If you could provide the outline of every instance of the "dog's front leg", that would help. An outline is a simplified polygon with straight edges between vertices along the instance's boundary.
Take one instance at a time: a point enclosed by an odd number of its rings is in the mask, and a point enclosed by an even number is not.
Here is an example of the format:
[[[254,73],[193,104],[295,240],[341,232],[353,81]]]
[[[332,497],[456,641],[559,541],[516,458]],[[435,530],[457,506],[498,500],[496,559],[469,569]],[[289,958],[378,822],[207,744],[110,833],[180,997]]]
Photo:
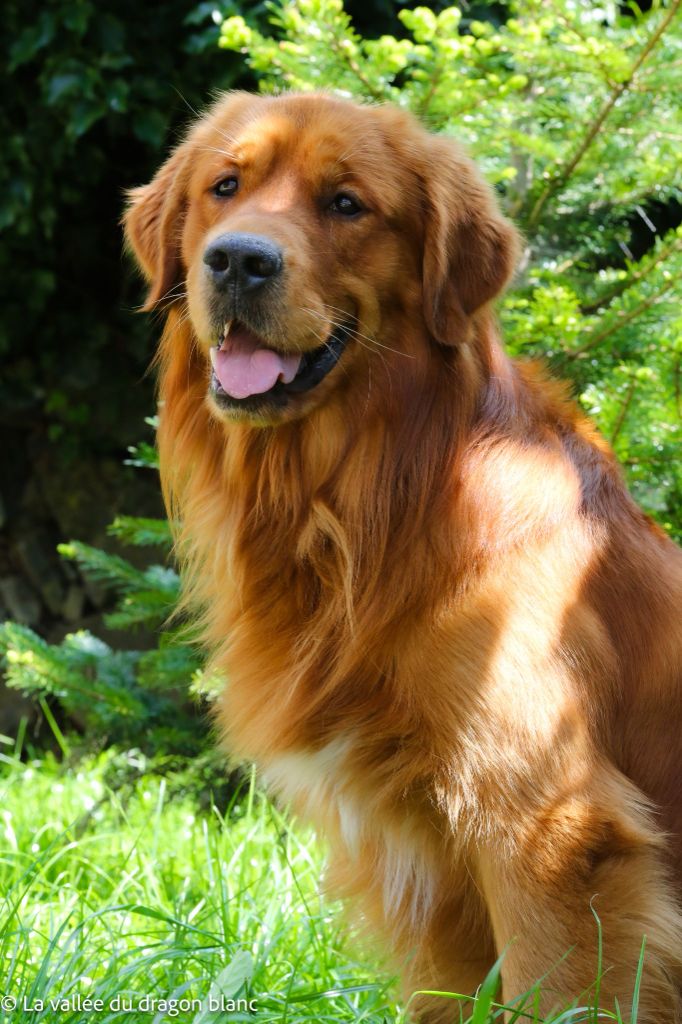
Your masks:
[[[544,1012],[573,1003],[598,1005],[613,1012],[616,998],[625,1021],[629,1021],[637,968],[644,937],[645,955],[637,1024],[682,1024],[682,918],[663,865],[663,843],[653,827],[634,787],[613,768],[594,769],[589,787],[581,792],[564,794],[531,821],[522,822],[507,835],[498,837],[479,852],[478,871],[499,952],[506,951],[502,971],[504,1001],[514,1001],[543,977],[541,1005]],[[599,929],[603,945],[599,982]]]

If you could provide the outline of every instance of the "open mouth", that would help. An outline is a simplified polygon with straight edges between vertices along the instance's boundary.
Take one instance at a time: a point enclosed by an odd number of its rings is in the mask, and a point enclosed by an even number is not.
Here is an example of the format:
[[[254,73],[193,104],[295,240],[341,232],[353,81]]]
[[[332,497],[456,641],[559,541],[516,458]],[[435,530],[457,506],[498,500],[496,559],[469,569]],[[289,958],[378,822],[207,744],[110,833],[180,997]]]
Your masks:
[[[238,320],[226,324],[221,342],[210,350],[212,367],[211,392],[220,405],[255,410],[266,404],[285,405],[291,396],[304,393],[315,387],[334,367],[343,353],[352,332],[351,320],[345,324],[337,326],[321,346],[305,353],[284,353],[268,347],[265,341]]]

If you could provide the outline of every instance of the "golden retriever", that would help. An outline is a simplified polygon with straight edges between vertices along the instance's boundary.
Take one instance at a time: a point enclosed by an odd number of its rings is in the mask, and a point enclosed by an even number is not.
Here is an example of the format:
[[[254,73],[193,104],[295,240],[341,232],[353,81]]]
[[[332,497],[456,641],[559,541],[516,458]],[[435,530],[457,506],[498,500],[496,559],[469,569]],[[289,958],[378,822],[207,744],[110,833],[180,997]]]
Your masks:
[[[595,998],[599,918],[604,937],[600,1005],[628,1016],[643,935],[646,951],[638,1020],[642,1024],[681,1022],[682,920],[677,899],[682,879],[682,556],[632,501],[608,445],[541,367],[513,362],[503,351],[490,305],[514,272],[518,239],[474,165],[451,140],[427,134],[407,112],[316,95],[253,96],[234,92],[195,124],[149,185],[133,190],[125,220],[128,241],[150,284],[146,307],[168,311],[160,352],[160,454],[162,478],[190,602],[200,619],[213,666],[228,680],[218,717],[230,751],[259,765],[270,788],[321,829],[331,845],[330,888],[352,900],[401,965],[406,993],[418,988],[473,993],[501,951],[503,998],[512,1001],[543,975],[543,1010]],[[455,1003],[425,994],[412,1001],[417,1019],[433,1024],[458,1019]]]

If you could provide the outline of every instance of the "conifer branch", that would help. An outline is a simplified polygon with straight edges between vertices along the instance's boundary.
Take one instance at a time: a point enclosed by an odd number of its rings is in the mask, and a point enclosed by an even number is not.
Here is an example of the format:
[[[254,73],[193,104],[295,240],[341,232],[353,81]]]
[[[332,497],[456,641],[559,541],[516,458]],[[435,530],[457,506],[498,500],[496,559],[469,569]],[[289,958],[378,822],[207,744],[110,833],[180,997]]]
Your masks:
[[[571,158],[553,175],[533,207],[528,222],[529,228],[534,228],[538,223],[547,201],[563,188],[574,172],[598,135],[614,107],[623,94],[632,86],[639,70],[651,54],[680,8],[681,0],[673,0],[666,16],[652,34],[624,80],[615,85],[596,116],[588,127],[582,141]]]
[[[636,387],[636,379],[633,377],[630,382],[624,400],[622,404],[610,438],[611,445],[614,445],[619,435],[623,425],[633,398]]]
[[[607,338],[635,319],[657,302],[660,298],[670,290],[675,283],[675,279],[672,277],[651,296],[642,302],[628,313],[610,323],[604,329],[590,337],[589,341],[579,348],[565,354],[565,359],[570,361],[580,358],[603,342]]]
[[[593,314],[599,309],[610,304],[614,299],[618,297],[630,287],[644,280],[650,275],[651,271],[661,264],[671,254],[678,251],[682,251],[682,238],[677,237],[670,243],[661,247],[651,261],[644,267],[625,277],[610,289],[590,302],[581,305],[580,309],[583,314]]]

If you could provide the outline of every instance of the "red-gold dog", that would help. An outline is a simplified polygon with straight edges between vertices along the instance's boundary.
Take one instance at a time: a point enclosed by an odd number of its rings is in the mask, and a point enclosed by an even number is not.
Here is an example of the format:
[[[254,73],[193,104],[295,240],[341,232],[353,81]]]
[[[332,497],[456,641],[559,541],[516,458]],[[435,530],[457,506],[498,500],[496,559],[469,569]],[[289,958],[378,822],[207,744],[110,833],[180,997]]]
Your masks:
[[[451,141],[428,135],[407,113],[314,95],[265,98],[233,93],[200,119],[149,185],[134,190],[126,219],[127,238],[151,285],[146,307],[169,309],[161,350],[160,466],[171,515],[182,523],[178,539],[188,598],[201,616],[214,667],[230,679],[218,715],[231,751],[258,763],[271,787],[324,830],[333,848],[329,882],[337,893],[354,897],[401,964],[406,987],[473,992],[503,949],[503,996],[510,1001],[546,972],[544,1009],[583,999],[597,972],[597,929],[591,903],[603,927],[602,1005],[612,1010],[616,997],[627,1018],[643,935],[647,940],[639,1024],[681,1022],[682,924],[677,898],[682,880],[682,556],[629,498],[611,452],[563,391],[536,366],[515,364],[502,352],[490,306],[514,270],[518,240],[474,166]],[[428,1024],[454,1020],[454,1003],[424,996],[415,1011]]]

